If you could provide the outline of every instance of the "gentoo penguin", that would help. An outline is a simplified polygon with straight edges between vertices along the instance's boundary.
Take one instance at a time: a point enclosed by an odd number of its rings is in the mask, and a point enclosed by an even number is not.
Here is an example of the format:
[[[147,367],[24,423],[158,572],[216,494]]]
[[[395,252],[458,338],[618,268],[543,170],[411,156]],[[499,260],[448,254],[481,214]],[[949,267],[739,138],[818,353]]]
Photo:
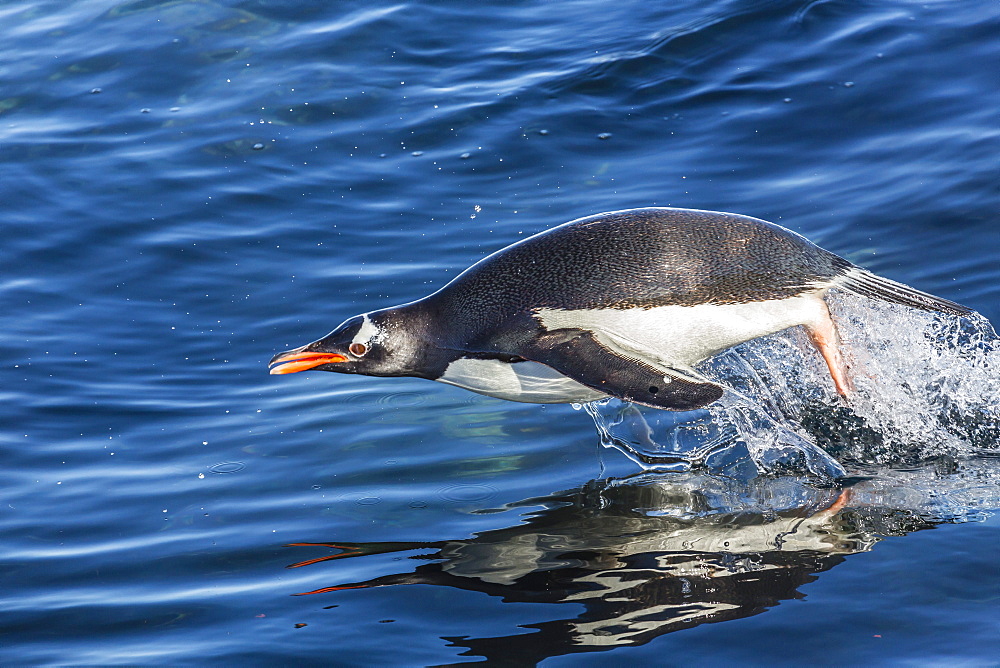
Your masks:
[[[702,360],[743,342],[801,324],[827,364],[836,390],[847,398],[852,388],[825,298],[831,287],[920,309],[959,315],[970,313],[967,308],[870,273],[781,226],[743,215],[671,208],[643,208],[599,214],[571,221],[523,240],[480,260],[438,291],[418,301],[351,317],[322,339],[272,358],[270,374],[286,374],[310,369],[375,376],[411,376],[440,381],[494,397],[530,403],[586,402],[609,396],[661,409],[690,411],[721,398],[725,390],[692,369]]]

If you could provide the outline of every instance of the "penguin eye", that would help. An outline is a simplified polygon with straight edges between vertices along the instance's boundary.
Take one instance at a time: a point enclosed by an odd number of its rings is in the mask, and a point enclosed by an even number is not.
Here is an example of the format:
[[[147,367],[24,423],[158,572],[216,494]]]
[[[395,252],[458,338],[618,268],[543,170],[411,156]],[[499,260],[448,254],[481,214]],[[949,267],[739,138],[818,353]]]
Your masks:
[[[360,343],[351,343],[348,349],[350,353],[358,357],[365,355],[368,349],[364,344]]]

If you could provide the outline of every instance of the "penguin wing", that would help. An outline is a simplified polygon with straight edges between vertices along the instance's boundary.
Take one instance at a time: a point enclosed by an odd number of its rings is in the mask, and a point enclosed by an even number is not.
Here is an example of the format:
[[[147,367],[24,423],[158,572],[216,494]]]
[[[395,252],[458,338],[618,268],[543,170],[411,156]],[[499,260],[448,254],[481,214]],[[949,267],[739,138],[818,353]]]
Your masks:
[[[603,345],[588,330],[561,330],[558,334],[544,335],[533,342],[526,356],[534,361],[542,363],[588,387],[624,400],[666,410],[681,411],[701,408],[719,399],[724,393],[722,386],[709,382],[700,382],[687,373],[672,369],[660,369],[644,360],[620,351],[613,351]]]

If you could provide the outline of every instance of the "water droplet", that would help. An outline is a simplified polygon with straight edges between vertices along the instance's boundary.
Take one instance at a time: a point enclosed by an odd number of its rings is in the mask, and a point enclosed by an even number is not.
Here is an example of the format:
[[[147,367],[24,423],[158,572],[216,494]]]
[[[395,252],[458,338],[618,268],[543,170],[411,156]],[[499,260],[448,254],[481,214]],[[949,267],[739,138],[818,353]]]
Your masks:
[[[360,498],[355,502],[359,505],[375,505],[381,503],[381,499],[376,496],[368,496]]]
[[[255,143],[252,147],[253,150],[261,150],[264,148],[264,144],[257,142],[259,143]]]
[[[538,129],[538,134],[544,136],[549,134],[551,132],[547,129],[540,129],[539,131]]]
[[[603,132],[597,135],[598,140],[599,139],[604,140],[610,139],[612,137],[612,133],[608,132]]]
[[[422,156],[424,152],[422,151],[414,151],[410,153],[414,157],[418,157]]]
[[[471,153],[467,152],[460,154],[460,159],[464,159],[462,160],[468,159],[471,157]]]
[[[92,94],[97,94],[102,93],[102,89],[99,87],[95,87],[90,90],[91,95]]]
[[[140,111],[140,113],[142,113],[146,114],[151,113],[151,109],[149,108],[142,108]]]

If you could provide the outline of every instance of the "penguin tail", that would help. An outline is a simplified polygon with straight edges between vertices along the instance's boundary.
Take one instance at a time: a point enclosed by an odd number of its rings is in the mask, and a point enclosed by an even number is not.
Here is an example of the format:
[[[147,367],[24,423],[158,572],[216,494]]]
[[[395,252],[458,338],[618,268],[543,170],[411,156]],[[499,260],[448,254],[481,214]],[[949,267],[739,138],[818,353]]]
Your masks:
[[[915,289],[903,284],[876,275],[858,267],[853,266],[849,268],[834,281],[834,285],[859,295],[922,310],[939,312],[959,316],[972,314],[972,309],[951,301]]]

